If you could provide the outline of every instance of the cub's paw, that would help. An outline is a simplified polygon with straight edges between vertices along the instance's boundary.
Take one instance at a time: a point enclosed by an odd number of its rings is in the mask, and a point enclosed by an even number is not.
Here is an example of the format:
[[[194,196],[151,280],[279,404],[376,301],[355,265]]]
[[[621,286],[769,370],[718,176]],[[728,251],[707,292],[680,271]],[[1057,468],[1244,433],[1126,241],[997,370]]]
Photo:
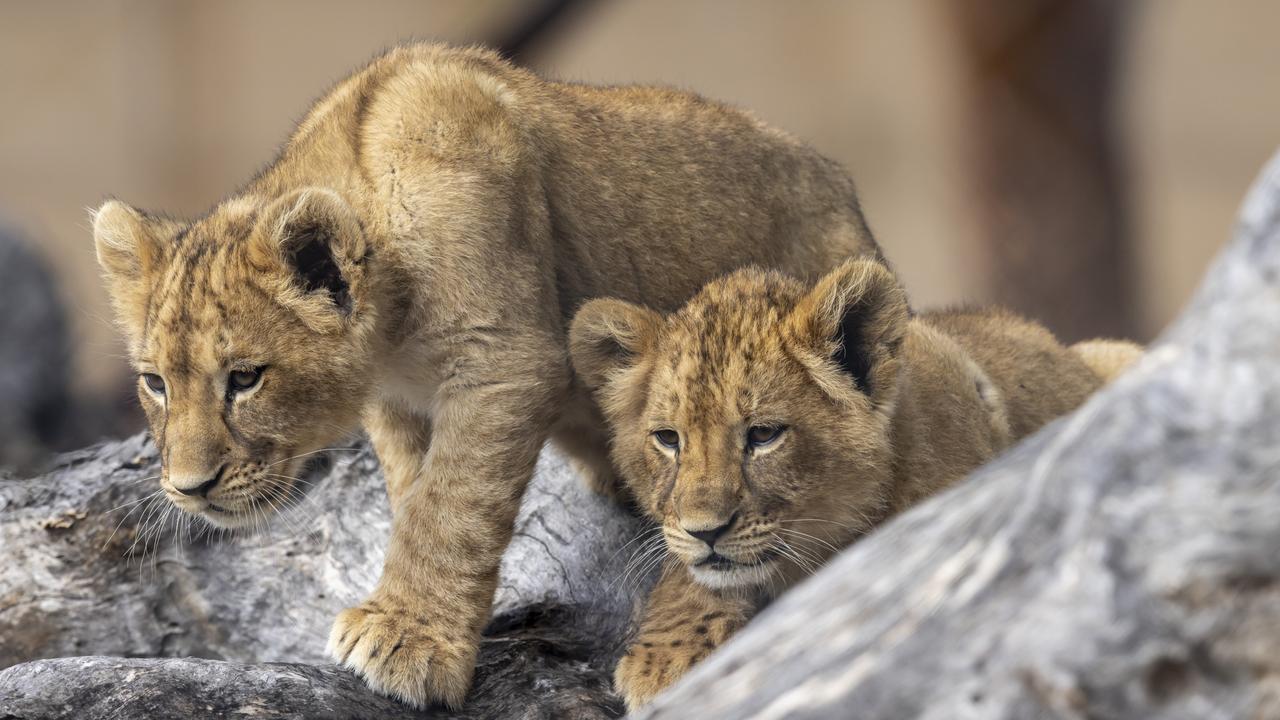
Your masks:
[[[661,642],[645,640],[632,645],[617,666],[614,676],[615,691],[622,696],[629,712],[633,712],[646,705],[658,694],[685,674],[707,652],[691,652],[686,644],[679,641]]]
[[[461,706],[471,682],[476,656],[475,640],[458,637],[456,630],[431,621],[418,609],[383,598],[374,597],[357,607],[346,609],[336,618],[328,643],[329,652],[339,663],[355,671],[374,690],[397,698],[416,707],[424,707],[433,702],[442,702],[454,708]]]

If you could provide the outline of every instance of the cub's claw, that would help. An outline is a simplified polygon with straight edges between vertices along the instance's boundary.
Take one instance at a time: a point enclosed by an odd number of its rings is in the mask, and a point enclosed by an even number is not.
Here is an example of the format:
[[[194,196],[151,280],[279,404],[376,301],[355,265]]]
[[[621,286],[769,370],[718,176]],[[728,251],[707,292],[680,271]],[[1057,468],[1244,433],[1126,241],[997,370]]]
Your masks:
[[[385,599],[374,598],[357,607],[346,609],[336,618],[328,643],[329,653],[340,663],[359,674],[372,689],[420,708],[435,702],[442,702],[454,708],[461,706],[471,682],[475,660],[475,651],[445,628],[431,621],[419,610]]]

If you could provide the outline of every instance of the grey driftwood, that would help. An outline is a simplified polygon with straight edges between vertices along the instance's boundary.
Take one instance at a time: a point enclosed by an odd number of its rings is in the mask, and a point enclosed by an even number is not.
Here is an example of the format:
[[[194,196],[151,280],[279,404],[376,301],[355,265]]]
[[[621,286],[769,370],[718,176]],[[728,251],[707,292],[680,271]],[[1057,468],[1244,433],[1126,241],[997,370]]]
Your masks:
[[[954,489],[897,519],[848,551],[776,605],[639,716],[646,718],[1086,718],[1280,718],[1280,162],[1277,158],[1247,200],[1235,238],[1188,309],[1137,368],[1072,416],[1063,419]],[[189,542],[171,521],[156,536],[139,538],[139,517],[152,526],[162,505],[115,508],[153,492],[154,450],[140,437],[70,455],[46,477],[0,483],[0,668],[0,718],[381,717],[443,716],[439,709],[416,713],[370,693],[353,676],[326,663],[322,640],[330,617],[374,583],[389,520],[375,462],[366,449],[349,453],[278,529],[246,538],[203,537]],[[465,717],[611,717],[621,710],[607,688],[609,671],[643,580],[622,577],[627,543],[639,529],[636,519],[581,490],[555,455],[546,454],[521,517]]]

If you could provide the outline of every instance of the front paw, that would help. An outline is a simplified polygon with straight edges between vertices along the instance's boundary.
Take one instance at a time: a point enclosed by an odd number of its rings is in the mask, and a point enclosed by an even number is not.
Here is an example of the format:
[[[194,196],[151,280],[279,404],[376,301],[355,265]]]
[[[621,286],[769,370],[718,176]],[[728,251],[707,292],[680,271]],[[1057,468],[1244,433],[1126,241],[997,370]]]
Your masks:
[[[681,677],[699,660],[704,656],[705,652],[692,652],[682,643],[644,641],[632,645],[617,666],[614,676],[615,691],[623,698],[629,712],[633,712],[646,705],[658,694]]]
[[[475,640],[459,637],[453,629],[431,620],[422,610],[409,604],[375,596],[359,606],[345,610],[335,620],[328,644],[330,654],[341,664],[355,671],[376,691],[390,695],[416,707],[439,701],[457,709],[462,703],[471,682],[476,656]]]

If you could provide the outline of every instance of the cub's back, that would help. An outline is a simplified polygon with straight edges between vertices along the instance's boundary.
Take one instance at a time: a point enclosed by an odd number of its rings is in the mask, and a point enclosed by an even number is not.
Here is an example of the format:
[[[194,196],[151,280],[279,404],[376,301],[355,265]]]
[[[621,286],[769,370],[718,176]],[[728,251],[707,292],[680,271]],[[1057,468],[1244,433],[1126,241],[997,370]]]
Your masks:
[[[920,320],[949,335],[966,350],[998,386],[1006,402],[1012,436],[1015,441],[1035,431],[1051,420],[1076,409],[1103,384],[1103,380],[1087,366],[1078,354],[1072,352],[1041,325],[1003,309],[970,309],[966,308],[923,313]]]
[[[598,87],[553,83],[541,89],[550,99],[541,118],[555,131],[548,134],[548,194],[560,255],[577,259],[562,271],[566,294],[581,299],[605,294],[670,312],[676,309],[710,279],[747,265],[769,267],[806,280],[815,279],[847,257],[879,252],[860,210],[854,184],[844,169],[807,145],[736,108],[683,91],[657,87]]]
[[[767,126],[745,111],[682,90],[639,86],[600,87],[546,80],[483,49],[423,44],[398,47],[336,86],[304,119],[277,162],[254,183],[261,195],[277,195],[301,183],[333,187],[366,198],[365,221],[387,224],[388,232],[409,238],[427,234],[431,213],[464,206],[482,215],[502,212],[480,200],[449,200],[473,184],[493,197],[509,197],[528,224],[521,240],[536,245],[548,263],[536,271],[550,274],[566,318],[586,299],[608,295],[672,312],[712,278],[754,263],[811,281],[849,256],[879,254],[863,216],[852,180],[842,167],[786,133]]]

